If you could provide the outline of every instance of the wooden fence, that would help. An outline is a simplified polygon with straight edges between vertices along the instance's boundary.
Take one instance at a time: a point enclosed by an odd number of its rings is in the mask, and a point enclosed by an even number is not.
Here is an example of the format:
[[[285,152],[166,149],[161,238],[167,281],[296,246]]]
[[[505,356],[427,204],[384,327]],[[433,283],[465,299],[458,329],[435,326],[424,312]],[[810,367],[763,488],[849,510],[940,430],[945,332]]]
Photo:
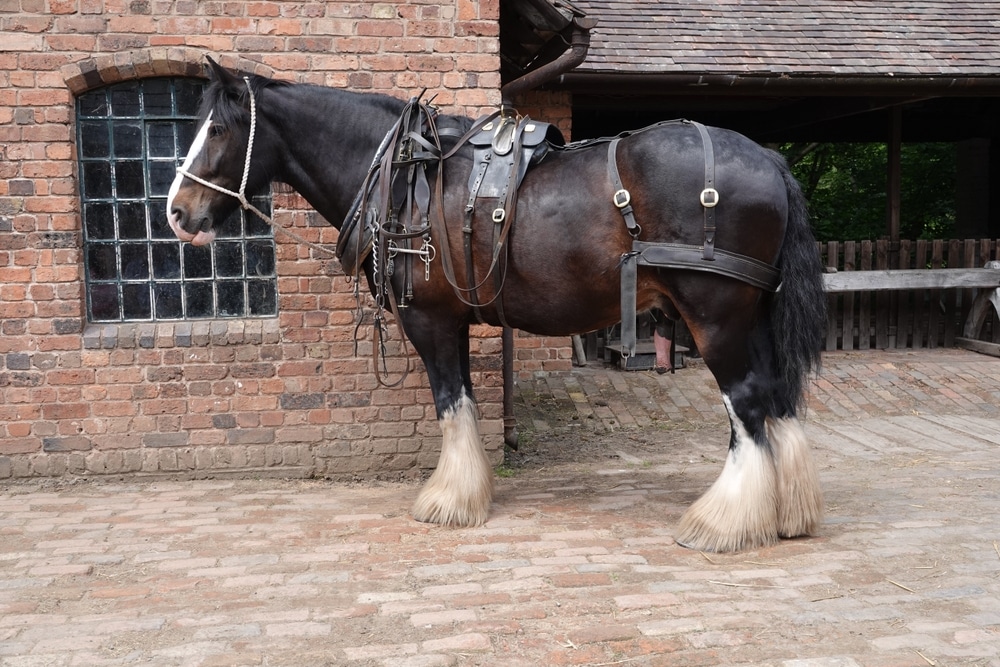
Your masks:
[[[826,350],[953,347],[960,336],[976,292],[972,289],[923,289],[873,292],[862,291],[828,295],[830,312],[826,345]],[[984,266],[988,261],[1000,259],[1000,241],[993,239],[970,239],[966,240],[901,241],[894,244],[887,240],[819,243],[823,265],[841,271],[899,269],[975,268]],[[1000,342],[1000,323],[994,313],[987,320],[978,338],[995,343]]]

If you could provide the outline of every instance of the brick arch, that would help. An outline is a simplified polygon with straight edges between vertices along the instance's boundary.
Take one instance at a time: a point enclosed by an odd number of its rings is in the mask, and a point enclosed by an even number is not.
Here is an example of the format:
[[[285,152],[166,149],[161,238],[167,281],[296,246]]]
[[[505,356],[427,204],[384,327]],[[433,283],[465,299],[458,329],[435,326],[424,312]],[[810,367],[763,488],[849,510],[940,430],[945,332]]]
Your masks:
[[[128,80],[159,76],[205,77],[205,56],[210,55],[223,66],[236,71],[274,77],[275,71],[269,66],[238,56],[212,54],[202,49],[186,47],[153,47],[110,54],[102,54],[80,60],[62,67],[61,72],[72,94],[78,95],[91,89]]]

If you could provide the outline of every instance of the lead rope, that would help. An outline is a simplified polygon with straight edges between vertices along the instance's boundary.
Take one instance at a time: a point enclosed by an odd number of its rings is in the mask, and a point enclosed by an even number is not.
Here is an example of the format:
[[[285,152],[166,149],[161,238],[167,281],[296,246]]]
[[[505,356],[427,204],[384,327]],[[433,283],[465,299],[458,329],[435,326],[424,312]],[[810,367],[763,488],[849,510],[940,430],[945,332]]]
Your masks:
[[[279,225],[268,215],[262,212],[247,199],[245,193],[248,180],[256,128],[256,106],[254,93],[248,77],[243,77],[248,91],[250,103],[250,128],[247,151],[239,191],[233,191],[211,182],[191,173],[183,167],[178,167],[177,172],[190,179],[204,186],[237,199],[243,209],[253,213],[274,229],[315,250],[332,255],[336,255],[335,251],[316,243],[312,242],[289,230]]]

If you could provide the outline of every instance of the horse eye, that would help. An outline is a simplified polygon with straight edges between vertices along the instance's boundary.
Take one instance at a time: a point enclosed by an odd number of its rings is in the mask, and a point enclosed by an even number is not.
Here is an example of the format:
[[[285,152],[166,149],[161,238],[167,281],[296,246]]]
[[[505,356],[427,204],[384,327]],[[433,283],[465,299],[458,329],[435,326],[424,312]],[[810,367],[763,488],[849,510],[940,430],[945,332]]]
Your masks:
[[[219,137],[224,134],[224,128],[220,125],[212,123],[209,127],[209,136],[213,138]]]

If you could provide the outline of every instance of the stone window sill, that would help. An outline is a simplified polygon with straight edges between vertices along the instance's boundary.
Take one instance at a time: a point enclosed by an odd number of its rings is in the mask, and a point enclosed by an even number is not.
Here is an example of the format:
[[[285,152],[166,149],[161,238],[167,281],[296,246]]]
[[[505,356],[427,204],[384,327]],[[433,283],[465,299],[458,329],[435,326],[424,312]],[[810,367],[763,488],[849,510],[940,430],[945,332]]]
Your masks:
[[[83,330],[84,349],[148,348],[203,347],[220,345],[273,344],[280,342],[279,322],[276,318],[264,319],[212,320],[179,322],[87,324]]]

